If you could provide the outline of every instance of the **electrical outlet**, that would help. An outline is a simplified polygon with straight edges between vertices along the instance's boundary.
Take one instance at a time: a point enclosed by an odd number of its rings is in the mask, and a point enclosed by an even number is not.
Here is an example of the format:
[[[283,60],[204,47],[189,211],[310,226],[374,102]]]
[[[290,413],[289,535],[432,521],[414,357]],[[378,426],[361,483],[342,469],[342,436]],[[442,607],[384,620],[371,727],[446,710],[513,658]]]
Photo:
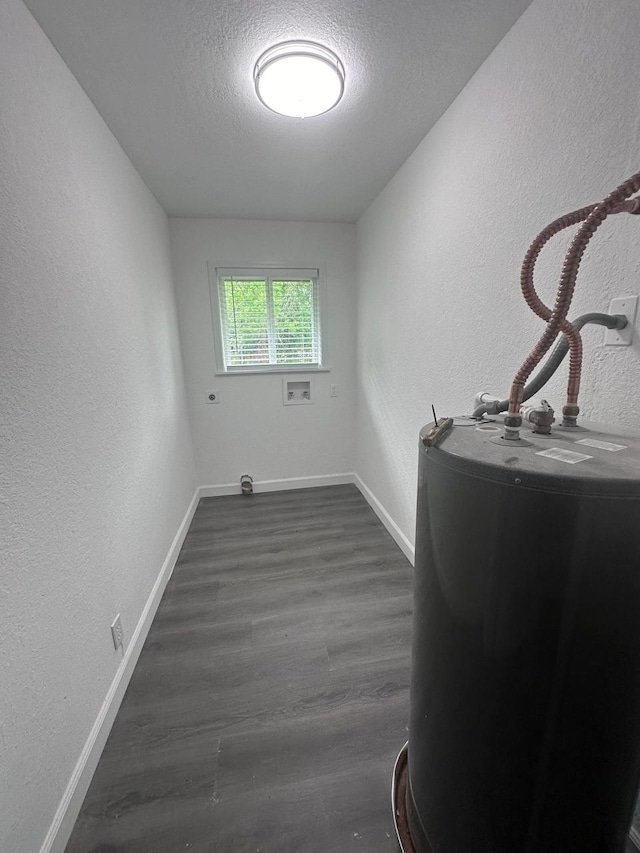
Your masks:
[[[219,393],[216,391],[208,391],[206,397],[206,402],[209,404],[217,404],[221,402]]]
[[[330,384],[330,396],[333,397],[337,397],[338,395],[338,388],[337,384]]]
[[[612,315],[625,315],[627,318],[627,326],[622,329],[607,329],[605,332],[605,346],[627,346],[631,344],[633,339],[634,327],[638,304],[638,295],[613,299],[610,303],[608,313]]]
[[[112,637],[115,649],[117,650],[119,647],[123,647],[123,628],[120,614],[117,614],[115,619],[111,626]]]

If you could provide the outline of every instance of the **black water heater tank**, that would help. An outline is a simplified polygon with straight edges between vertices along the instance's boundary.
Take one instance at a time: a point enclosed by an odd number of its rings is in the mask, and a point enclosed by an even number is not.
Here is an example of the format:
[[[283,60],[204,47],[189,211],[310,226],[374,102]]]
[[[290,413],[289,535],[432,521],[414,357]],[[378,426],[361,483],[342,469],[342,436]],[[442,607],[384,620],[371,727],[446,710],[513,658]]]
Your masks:
[[[523,429],[524,442],[506,442],[496,424],[455,425],[429,447],[421,434],[415,572],[416,579],[408,780],[406,806],[412,840],[419,853],[622,853],[640,779],[640,439],[606,428],[555,429],[552,436],[537,436]]]

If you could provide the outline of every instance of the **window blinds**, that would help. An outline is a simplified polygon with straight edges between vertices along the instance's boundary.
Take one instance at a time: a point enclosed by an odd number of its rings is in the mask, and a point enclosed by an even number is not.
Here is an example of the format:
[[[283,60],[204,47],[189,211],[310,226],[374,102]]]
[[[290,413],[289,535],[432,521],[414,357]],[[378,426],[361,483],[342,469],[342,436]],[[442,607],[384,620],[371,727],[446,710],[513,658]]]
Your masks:
[[[237,271],[219,270],[217,278],[224,360],[226,369],[239,371],[253,367],[306,365],[319,367],[321,363],[321,344],[318,275],[318,270],[279,270],[260,275],[258,270]]]

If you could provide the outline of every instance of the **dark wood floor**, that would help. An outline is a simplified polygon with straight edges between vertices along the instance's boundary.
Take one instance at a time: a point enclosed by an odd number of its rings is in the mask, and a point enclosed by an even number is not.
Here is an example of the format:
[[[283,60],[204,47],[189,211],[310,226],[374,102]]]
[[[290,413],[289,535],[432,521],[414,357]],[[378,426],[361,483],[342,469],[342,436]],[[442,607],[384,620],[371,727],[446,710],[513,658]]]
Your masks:
[[[392,765],[407,736],[411,589],[411,567],[354,486],[341,486],[240,497],[202,499],[146,642],[67,849],[67,853],[341,853],[396,853],[389,799]]]

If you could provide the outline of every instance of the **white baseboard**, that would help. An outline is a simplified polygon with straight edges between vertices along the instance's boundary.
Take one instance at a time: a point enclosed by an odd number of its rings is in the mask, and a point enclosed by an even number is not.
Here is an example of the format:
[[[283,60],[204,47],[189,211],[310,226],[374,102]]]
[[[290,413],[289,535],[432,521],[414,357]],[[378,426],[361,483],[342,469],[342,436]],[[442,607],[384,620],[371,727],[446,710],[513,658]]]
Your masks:
[[[336,474],[326,475],[259,481],[253,482],[253,489],[255,493],[297,489],[325,486],[349,484],[354,483],[354,475],[350,473],[340,473]],[[231,484],[210,485],[200,486],[200,497],[214,497],[241,494],[239,481]]]
[[[350,484],[355,484],[412,565],[414,565],[415,551],[413,544],[403,533],[379,500],[356,473],[341,473],[330,475],[319,475],[306,477],[259,481],[253,482],[253,488],[256,493],[263,492],[309,488],[319,486]],[[240,483],[235,483],[200,486],[199,497],[216,497],[240,494]]]
[[[239,483],[198,487],[177,532],[111,685],[78,760],[39,853],[63,853],[68,841],[104,747],[167,583],[170,578],[199,501],[201,497],[220,496],[240,493]],[[254,491],[259,492],[275,491],[354,483],[412,564],[414,560],[414,548],[383,506],[358,475],[351,473],[336,474],[254,482]]]
[[[415,550],[414,546],[401,530],[379,500],[357,474],[353,474],[353,481],[390,534],[413,566],[415,562]]]
[[[68,841],[115,718],[167,583],[171,575],[200,498],[199,490],[197,489],[176,534],[113,680],[78,760],[48,832],[39,853],[63,853]]]

